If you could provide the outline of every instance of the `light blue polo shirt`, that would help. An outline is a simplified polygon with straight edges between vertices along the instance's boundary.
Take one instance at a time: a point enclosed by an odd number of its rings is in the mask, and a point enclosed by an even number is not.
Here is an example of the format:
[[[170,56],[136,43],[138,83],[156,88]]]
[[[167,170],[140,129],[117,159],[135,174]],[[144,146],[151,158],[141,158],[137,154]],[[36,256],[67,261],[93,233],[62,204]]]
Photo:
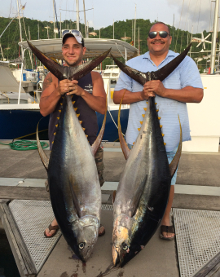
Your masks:
[[[164,135],[164,141],[166,144],[166,151],[169,152],[174,150],[179,145],[180,131],[178,116],[179,115],[183,133],[182,140],[183,141],[191,140],[188,116],[187,107],[185,103],[170,99],[161,97],[156,95],[155,100],[157,104],[157,109],[159,109],[160,124],[162,125],[162,132]],[[177,89],[177,90],[187,86],[191,86],[197,88],[203,88],[202,83],[198,69],[194,61],[187,55],[180,64],[163,82],[164,88]],[[127,143],[132,144],[135,142],[139,133],[138,129],[142,126],[139,122],[143,120],[142,114],[146,113],[143,109],[147,107],[147,101],[139,101],[141,102],[132,103],[130,106],[129,118],[127,130],[125,135]],[[164,61],[157,67],[150,58],[149,52],[134,58],[128,61],[127,65],[142,72],[149,72],[156,71],[168,63],[179,54],[169,50],[169,51]],[[143,86],[121,71],[115,90],[116,92],[122,89],[126,89],[132,92],[143,91]]]

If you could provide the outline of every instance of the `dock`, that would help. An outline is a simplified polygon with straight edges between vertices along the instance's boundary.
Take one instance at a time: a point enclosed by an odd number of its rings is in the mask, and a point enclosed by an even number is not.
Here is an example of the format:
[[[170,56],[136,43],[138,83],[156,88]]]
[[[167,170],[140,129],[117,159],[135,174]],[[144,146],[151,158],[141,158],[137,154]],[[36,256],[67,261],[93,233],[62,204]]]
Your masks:
[[[0,145],[0,215],[1,221],[0,228],[4,229],[19,271],[20,276],[34,276],[41,277],[45,276],[64,277],[81,277],[85,276],[98,277],[104,276],[115,277],[137,277],[141,276],[156,277],[162,276],[167,277],[187,277],[220,276],[220,152],[214,153],[201,153],[183,152],[180,160],[172,212],[172,220],[175,228],[176,238],[172,241],[166,241],[159,239],[159,229],[145,248],[123,268],[115,268],[108,271],[112,263],[111,252],[112,217],[112,192],[117,189],[119,179],[125,165],[125,161],[119,143],[103,143],[104,150],[105,182],[102,188],[102,202],[101,223],[105,226],[106,234],[99,238],[92,255],[86,264],[78,260],[69,248],[60,231],[54,237],[49,239],[44,237],[43,232],[53,219],[53,214],[48,193],[45,188],[46,172],[42,164],[37,150],[23,151],[16,151],[5,145]],[[47,148],[46,152],[49,157],[50,152]]]

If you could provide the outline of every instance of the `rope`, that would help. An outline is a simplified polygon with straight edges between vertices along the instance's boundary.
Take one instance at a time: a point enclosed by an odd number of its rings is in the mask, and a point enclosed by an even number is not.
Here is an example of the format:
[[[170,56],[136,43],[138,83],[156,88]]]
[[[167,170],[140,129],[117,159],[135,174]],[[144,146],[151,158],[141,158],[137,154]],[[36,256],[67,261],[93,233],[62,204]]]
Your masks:
[[[4,143],[0,142],[0,144],[5,145],[9,145],[11,149],[21,151],[34,150],[38,149],[36,141],[24,140],[17,140],[37,133],[33,133],[17,138],[13,139],[11,143]],[[43,149],[44,149],[50,146],[49,145],[47,142],[40,142],[41,145]],[[43,130],[39,132],[42,132],[46,130]],[[16,140],[18,141],[15,141]]]
[[[17,140],[19,141],[12,141],[12,142],[8,144],[0,142],[0,144],[5,145],[9,145],[12,150],[24,151],[31,150],[35,150],[39,147],[37,147],[37,142],[35,141],[21,140]],[[50,145],[46,142],[40,142],[41,145],[44,150],[46,148]]]

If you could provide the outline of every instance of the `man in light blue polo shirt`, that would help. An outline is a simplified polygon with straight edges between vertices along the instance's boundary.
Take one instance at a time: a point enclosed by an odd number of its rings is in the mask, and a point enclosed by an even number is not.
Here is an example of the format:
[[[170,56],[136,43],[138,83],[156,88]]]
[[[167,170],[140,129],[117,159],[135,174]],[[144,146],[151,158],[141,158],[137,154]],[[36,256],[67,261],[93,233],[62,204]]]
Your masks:
[[[138,129],[141,125],[143,110],[147,105],[146,101],[150,97],[154,97],[159,111],[160,122],[162,126],[162,132],[164,135],[164,140],[166,147],[167,154],[169,162],[171,162],[176,152],[179,143],[180,131],[178,117],[179,114],[183,135],[183,142],[191,139],[190,134],[189,123],[186,103],[200,103],[203,97],[203,87],[198,69],[195,63],[190,57],[186,56],[185,58],[175,70],[162,82],[158,80],[154,80],[147,82],[142,86],[127,75],[121,71],[114,93],[114,103],[119,104],[124,93],[123,104],[131,104],[130,108],[127,131],[125,136],[127,144],[131,148],[139,133]],[[142,55],[134,58],[127,62],[128,66],[142,72],[149,72],[156,71],[168,63],[178,55],[169,49],[172,39],[170,35],[169,27],[162,22],[157,22],[151,28],[147,40],[148,47],[149,51]],[[170,221],[170,213],[173,201],[174,193],[174,184],[176,183],[177,171],[172,179],[169,199],[165,213],[161,223],[161,227],[160,238],[167,240],[172,240],[175,236],[173,227]]]

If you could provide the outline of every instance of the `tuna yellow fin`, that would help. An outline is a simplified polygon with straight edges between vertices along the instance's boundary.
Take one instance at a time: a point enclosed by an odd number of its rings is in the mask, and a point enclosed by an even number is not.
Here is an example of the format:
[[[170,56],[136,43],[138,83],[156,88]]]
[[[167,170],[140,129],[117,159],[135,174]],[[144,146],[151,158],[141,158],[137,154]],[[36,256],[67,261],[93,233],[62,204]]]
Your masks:
[[[180,128],[180,139],[177,151],[172,161],[169,166],[170,170],[171,177],[173,177],[178,166],[179,160],[181,156],[182,150],[182,129],[180,119],[178,115],[178,117]]]
[[[38,128],[39,123],[42,118],[41,118],[38,123],[37,125],[36,132],[36,136],[38,151],[42,162],[46,170],[48,170],[49,160],[49,159],[45,153],[42,147],[39,139]]]
[[[106,106],[105,113],[103,121],[102,126],[98,135],[95,141],[92,146],[91,145],[93,155],[95,156],[95,154],[97,151],[101,143],[104,133],[106,121],[107,113],[107,106],[108,108],[107,101],[107,95],[106,98]]]
[[[122,103],[125,92],[124,93],[120,102],[120,104],[118,114],[118,131],[120,143],[122,151],[124,155],[125,159],[127,159],[130,153],[130,149],[129,149],[122,133],[121,128],[120,118],[121,108]]]

